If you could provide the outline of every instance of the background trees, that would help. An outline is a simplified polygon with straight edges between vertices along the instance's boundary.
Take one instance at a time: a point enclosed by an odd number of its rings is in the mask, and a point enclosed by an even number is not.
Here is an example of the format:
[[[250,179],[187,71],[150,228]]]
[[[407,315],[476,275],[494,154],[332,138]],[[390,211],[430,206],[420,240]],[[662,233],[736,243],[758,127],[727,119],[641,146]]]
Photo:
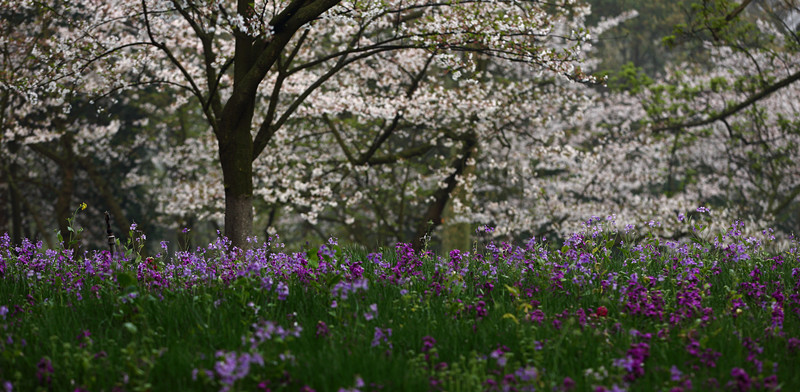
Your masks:
[[[677,26],[674,34],[665,38],[667,45],[678,45],[691,40],[701,40],[704,44],[703,60],[677,64],[669,67],[663,81],[654,81],[630,73],[623,78],[623,85],[635,89],[652,124],[652,131],[658,137],[671,141],[669,170],[665,190],[667,194],[680,193],[687,184],[697,184],[700,190],[697,196],[726,210],[731,218],[738,217],[776,226],[784,232],[796,231],[799,223],[797,211],[798,183],[798,114],[796,100],[800,70],[799,38],[797,18],[799,4],[793,1],[756,3],[746,1],[739,3],[726,2],[692,3],[688,9],[693,11],[686,22]]]
[[[385,52],[417,49],[435,53],[446,67],[470,66],[469,59],[460,59],[452,53],[472,52],[531,64],[542,70],[580,80],[589,80],[576,64],[580,57],[580,45],[586,35],[579,22],[585,10],[568,2],[543,6],[535,2],[460,2],[445,4],[426,2],[386,2],[328,0],[276,2],[253,2],[240,0],[235,2],[203,1],[178,2],[118,1],[97,7],[89,17],[70,24],[57,39],[68,54],[65,61],[73,65],[60,75],[82,80],[89,74],[105,74],[107,85],[95,85],[96,90],[143,83],[156,83],[176,86],[187,92],[202,113],[217,142],[225,199],[225,231],[235,245],[244,246],[246,237],[252,234],[253,161],[259,157],[277,132],[293,119],[308,97],[344,68],[361,65],[363,61]],[[74,6],[90,8],[93,4],[87,2]]]
[[[18,127],[28,118],[27,130],[4,135],[7,185],[8,227],[37,227],[42,233],[53,215],[61,223],[68,204],[101,194],[95,208],[116,210],[120,227],[137,220],[162,237],[185,226],[208,232],[223,228],[241,245],[248,234],[278,233],[298,239],[336,235],[364,243],[418,242],[426,234],[441,236],[441,224],[466,243],[477,224],[496,226],[495,236],[562,235],[590,217],[614,214],[623,223],[656,222],[676,237],[685,233],[677,217],[705,203],[724,219],[747,219],[791,233],[798,225],[797,120],[797,2],[733,3],[724,1],[647,4],[594,1],[594,15],[585,7],[568,3],[544,7],[534,3],[455,3],[444,6],[426,2],[136,2],[50,4],[49,9],[29,8],[30,23],[6,24],[6,40],[49,25],[53,39],[25,40],[39,54],[35,63],[5,74],[4,90],[30,115],[7,114],[4,127]],[[11,162],[34,169],[40,185],[13,194]],[[57,200],[52,212],[36,218],[17,205],[24,199],[48,206],[47,199]],[[587,70],[609,73],[610,88],[572,83],[589,80]],[[48,105],[33,106],[32,91],[44,102],[47,79],[59,87]],[[582,21],[591,25],[592,46]]]
[[[49,38],[63,28],[61,17],[81,17],[77,13],[57,3],[48,8],[38,3],[2,2],[2,44],[0,52],[0,126],[2,130],[2,169],[5,201],[2,211],[9,219],[3,219],[3,230],[10,231],[17,241],[23,236],[41,239],[51,244],[55,242],[56,230],[68,236],[67,221],[81,201],[89,201],[94,213],[109,210],[121,227],[127,228],[128,219],[122,205],[132,208],[136,203],[118,186],[132,163],[127,159],[141,149],[143,135],[134,135],[131,130],[143,117],[136,104],[121,96],[93,96],[78,83],[81,79],[65,80],[62,73],[67,66]],[[92,103],[93,99],[104,100],[113,117],[101,111]],[[90,232],[103,233],[98,225],[87,225]]]

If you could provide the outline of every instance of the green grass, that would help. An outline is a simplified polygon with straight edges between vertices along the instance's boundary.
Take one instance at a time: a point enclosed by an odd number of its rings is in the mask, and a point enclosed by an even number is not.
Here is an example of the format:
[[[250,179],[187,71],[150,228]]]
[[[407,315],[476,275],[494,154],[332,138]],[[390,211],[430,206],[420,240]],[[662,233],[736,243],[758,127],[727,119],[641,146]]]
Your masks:
[[[326,245],[336,256],[309,254],[295,256],[307,266],[288,261],[292,255],[263,252],[220,258],[220,251],[148,262],[134,254],[119,264],[109,263],[107,252],[72,261],[61,251],[49,252],[31,245],[0,247],[4,265],[0,289],[0,306],[7,310],[0,320],[0,382],[13,384],[14,390],[226,390],[301,390],[334,391],[348,387],[363,391],[478,390],[566,390],[571,379],[576,391],[615,387],[633,391],[702,390],[770,389],[774,382],[784,390],[800,389],[800,373],[793,368],[800,356],[800,267],[796,251],[770,253],[731,234],[720,244],[688,245],[684,254],[665,247],[666,241],[643,237],[647,262],[635,262],[641,253],[609,241],[615,232],[595,238],[588,236],[561,248],[538,244],[535,249],[513,248],[503,252],[489,248],[463,258],[469,268],[452,268],[449,257],[420,256],[418,265],[408,267],[399,282],[389,278],[403,251],[385,250],[381,254],[389,269],[371,261],[366,248]],[[219,367],[225,353],[260,355],[264,363],[251,362],[247,371],[225,382]],[[288,329],[301,326],[300,336],[272,337],[256,345],[244,344],[270,322]],[[359,278],[353,262],[360,262],[369,287],[341,298],[332,291],[335,284]],[[217,275],[187,288],[187,280],[203,261],[218,266]],[[730,244],[745,244],[749,259],[734,261]],[[172,285],[168,289],[147,286],[156,274]],[[393,333],[373,347],[376,328]],[[279,281],[288,284],[289,295],[283,300],[276,288]],[[136,272],[157,264],[157,272],[139,278]],[[328,336],[316,336],[320,322],[328,327]],[[422,348],[425,337],[436,339],[431,350]],[[186,276],[177,265],[182,263],[196,268]],[[646,343],[644,358],[631,352]],[[742,300],[746,307],[737,312],[733,300]],[[229,270],[241,271],[238,278],[223,276]],[[639,373],[623,364],[638,361]],[[365,317],[374,303],[378,310],[374,317]],[[739,368],[747,372],[747,379],[735,377]],[[262,280],[272,278],[272,286],[262,289]],[[753,293],[747,284],[764,285]],[[485,314],[474,308],[484,302]],[[213,373],[213,380],[203,375],[205,369]],[[78,338],[84,330],[90,337]]]

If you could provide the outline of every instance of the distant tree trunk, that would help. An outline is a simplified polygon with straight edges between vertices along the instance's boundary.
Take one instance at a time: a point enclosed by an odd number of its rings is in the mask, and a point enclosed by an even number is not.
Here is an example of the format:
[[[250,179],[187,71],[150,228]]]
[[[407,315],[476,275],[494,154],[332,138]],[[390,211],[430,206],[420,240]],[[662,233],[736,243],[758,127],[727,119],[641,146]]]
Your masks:
[[[11,170],[7,174],[8,184],[11,206],[11,239],[14,244],[20,244],[22,237],[22,214],[20,202],[20,198],[17,191],[14,186],[14,179],[11,177],[16,168],[16,164],[12,164]]]
[[[17,163],[10,163],[10,166],[4,166],[8,188],[8,193],[10,201],[10,216],[11,220],[10,231],[11,238],[13,243],[18,244],[21,242],[22,236],[22,207],[19,192],[16,188],[14,173],[18,173],[20,169]],[[21,146],[16,142],[12,141],[7,144],[9,149],[12,154],[16,154],[19,150]]]
[[[78,161],[80,165],[86,172],[92,182],[99,191],[111,213],[112,217],[112,224],[116,225],[121,232],[116,237],[122,239],[122,233],[127,233],[131,224],[125,214],[121,205],[112,191],[108,182],[97,171],[90,158],[86,157],[79,157]]]
[[[43,221],[37,211],[22,194],[16,183],[16,180],[11,173],[17,173],[20,169],[18,165],[12,164],[8,175],[10,189],[12,200],[12,221],[13,229],[12,240],[18,244],[25,235],[26,230],[23,226],[23,221],[22,216],[24,211],[28,217],[32,218],[36,226],[36,229],[29,234],[39,233],[46,243],[49,248],[53,248],[53,242],[50,235],[47,235]],[[30,234],[26,237],[33,239]]]
[[[67,218],[70,218],[73,209],[72,202],[72,198],[74,190],[75,167],[72,150],[71,138],[68,133],[61,139],[64,150],[64,154],[63,158],[54,161],[59,165],[62,172],[62,177],[59,191],[56,199],[55,208],[56,219],[60,231],[65,240],[69,235]]]
[[[445,208],[444,215],[442,242],[442,250],[445,257],[454,249],[458,249],[462,251],[468,251],[471,247],[472,243],[471,230],[471,225],[468,223],[455,223],[456,213],[453,207],[453,200],[457,197],[461,197],[462,203],[470,203],[471,201],[462,197],[464,192],[463,187],[460,183],[452,194]],[[474,172],[474,166],[469,166],[463,171],[467,174]]]
[[[253,191],[252,164],[264,147],[256,151],[252,134],[254,113],[258,87],[281,55],[285,47],[298,30],[338,3],[340,0],[316,0],[309,2],[296,0],[289,3],[286,8],[272,19],[274,34],[269,40],[257,39],[239,31],[235,32],[235,47],[233,67],[233,92],[217,116],[219,121],[214,129],[218,143],[220,160],[222,168],[226,202],[225,209],[225,235],[230,239],[233,246],[244,248],[248,246],[246,238],[253,234]],[[252,0],[237,0],[237,10],[240,15],[249,15],[254,12]],[[270,123],[265,123],[266,128],[270,128]]]
[[[412,245],[416,251],[423,249],[425,239],[435,228],[442,224],[443,218],[443,213],[446,205],[457,184],[456,177],[462,175],[467,165],[467,161],[474,155],[477,144],[477,138],[473,135],[469,135],[463,139],[464,144],[459,155],[452,165],[455,171],[444,180],[446,187],[438,189],[434,194],[434,198],[427,211],[418,225],[416,234],[412,241]]]

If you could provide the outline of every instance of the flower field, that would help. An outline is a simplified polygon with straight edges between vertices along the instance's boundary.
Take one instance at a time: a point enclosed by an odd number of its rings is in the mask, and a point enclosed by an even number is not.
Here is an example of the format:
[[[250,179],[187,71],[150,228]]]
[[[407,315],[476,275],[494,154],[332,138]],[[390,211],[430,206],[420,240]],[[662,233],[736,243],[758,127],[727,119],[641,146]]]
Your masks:
[[[472,249],[442,255],[415,251],[407,244],[374,250],[339,245],[335,239],[301,252],[291,252],[275,238],[247,250],[231,249],[224,238],[192,252],[179,251],[146,257],[131,246],[116,254],[101,250],[74,256],[70,250],[51,250],[34,243],[11,244],[8,236],[0,238],[0,384],[8,391],[268,390],[273,391],[583,391],[800,390],[800,259],[795,239],[789,249],[772,250],[769,231],[757,238],[744,235],[742,223],[733,223],[725,233],[706,233],[703,223],[686,222],[697,234],[683,243],[658,237],[653,226],[617,228],[611,219],[592,218],[583,230],[557,244],[538,238],[519,245],[480,240]]]

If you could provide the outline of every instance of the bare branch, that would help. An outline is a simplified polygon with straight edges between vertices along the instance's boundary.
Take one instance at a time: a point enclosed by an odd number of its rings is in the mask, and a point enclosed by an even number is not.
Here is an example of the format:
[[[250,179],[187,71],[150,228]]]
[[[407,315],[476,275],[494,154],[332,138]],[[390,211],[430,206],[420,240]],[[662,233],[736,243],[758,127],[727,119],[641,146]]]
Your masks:
[[[729,107],[721,112],[706,119],[683,123],[658,127],[652,130],[657,133],[668,131],[673,131],[681,129],[707,125],[717,121],[722,120],[745,109],[779,90],[792,84],[800,79],[800,70],[774,84],[751,96],[744,101],[736,105]]]

